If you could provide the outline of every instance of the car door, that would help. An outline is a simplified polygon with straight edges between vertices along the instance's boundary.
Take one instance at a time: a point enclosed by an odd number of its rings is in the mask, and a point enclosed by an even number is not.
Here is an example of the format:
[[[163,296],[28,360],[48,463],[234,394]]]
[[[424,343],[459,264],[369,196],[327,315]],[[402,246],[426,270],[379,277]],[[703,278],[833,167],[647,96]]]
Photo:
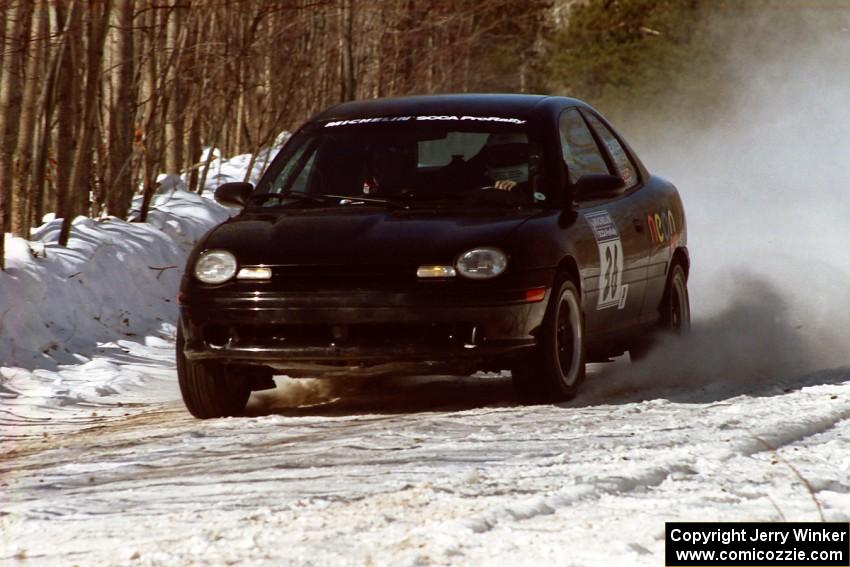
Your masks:
[[[561,113],[559,125],[563,155],[570,183],[575,184],[583,175],[604,174],[620,176],[627,185],[623,195],[614,198],[590,201],[578,201],[578,213],[589,224],[598,252],[598,269],[583,271],[582,287],[585,295],[586,329],[589,334],[620,330],[639,324],[645,289],[648,257],[643,230],[642,198],[639,194],[640,174],[613,133],[591,113],[585,113],[576,108],[568,108]]]

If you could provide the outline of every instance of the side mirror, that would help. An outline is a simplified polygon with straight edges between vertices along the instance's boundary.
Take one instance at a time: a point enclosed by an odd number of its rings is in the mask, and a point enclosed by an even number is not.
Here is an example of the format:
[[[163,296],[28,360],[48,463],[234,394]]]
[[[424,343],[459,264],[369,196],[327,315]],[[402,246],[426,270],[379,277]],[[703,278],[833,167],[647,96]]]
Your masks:
[[[593,200],[617,197],[617,196],[622,195],[626,187],[624,181],[618,176],[603,174],[589,174],[581,177],[574,186],[575,196],[576,200]]]
[[[241,182],[231,182],[223,184],[216,189],[214,195],[215,200],[222,205],[229,207],[243,207],[248,197],[254,188],[251,183]]]

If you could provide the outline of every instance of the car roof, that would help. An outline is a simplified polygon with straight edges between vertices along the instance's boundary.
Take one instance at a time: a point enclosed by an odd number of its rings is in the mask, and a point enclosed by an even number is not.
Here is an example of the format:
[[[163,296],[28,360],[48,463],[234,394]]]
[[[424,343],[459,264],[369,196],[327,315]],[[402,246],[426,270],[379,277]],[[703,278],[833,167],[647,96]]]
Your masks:
[[[526,94],[442,94],[388,98],[382,98],[341,103],[326,110],[313,117],[313,120],[339,120],[388,116],[464,114],[489,114],[527,119],[540,107],[554,106],[561,107],[570,105],[587,106],[584,102],[571,98]]]

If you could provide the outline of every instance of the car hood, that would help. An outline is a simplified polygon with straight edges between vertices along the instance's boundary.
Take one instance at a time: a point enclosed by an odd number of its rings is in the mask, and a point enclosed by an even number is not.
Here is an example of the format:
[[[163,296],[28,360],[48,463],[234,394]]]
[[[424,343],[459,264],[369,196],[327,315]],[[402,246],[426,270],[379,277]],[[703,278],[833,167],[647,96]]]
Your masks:
[[[497,246],[510,253],[509,236],[517,227],[534,215],[533,211],[458,212],[358,210],[338,209],[289,210],[280,214],[242,214],[212,230],[198,249],[227,249],[234,253],[241,265],[396,265],[430,263],[452,263],[457,255],[470,248],[478,246]]]

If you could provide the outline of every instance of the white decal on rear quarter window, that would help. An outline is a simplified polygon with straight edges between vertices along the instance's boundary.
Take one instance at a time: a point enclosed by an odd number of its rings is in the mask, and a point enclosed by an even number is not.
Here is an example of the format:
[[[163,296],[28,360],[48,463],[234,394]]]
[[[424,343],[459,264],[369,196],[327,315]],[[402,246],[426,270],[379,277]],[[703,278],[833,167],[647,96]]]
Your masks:
[[[627,300],[627,293],[626,286],[622,284],[623,258],[622,244],[616,225],[607,211],[600,211],[585,215],[596,240],[599,254],[600,264],[599,288],[597,310],[613,307],[624,308]]]

